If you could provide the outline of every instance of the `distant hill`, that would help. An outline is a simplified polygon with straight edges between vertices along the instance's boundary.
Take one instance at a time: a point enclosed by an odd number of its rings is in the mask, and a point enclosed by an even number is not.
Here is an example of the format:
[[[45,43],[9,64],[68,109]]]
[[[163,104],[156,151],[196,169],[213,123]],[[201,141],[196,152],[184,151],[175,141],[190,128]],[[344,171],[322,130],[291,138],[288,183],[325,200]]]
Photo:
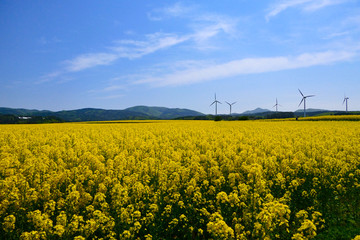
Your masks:
[[[306,109],[307,114],[309,112],[328,112],[329,110],[322,109],[318,109],[308,108],[310,109]],[[305,110],[301,109],[299,109],[294,112],[302,112]]]
[[[187,109],[170,108],[160,107],[156,107],[139,106],[121,110],[110,110],[91,108],[87,108],[75,110],[67,110],[54,112],[45,110],[44,111],[24,109],[0,108],[0,114],[17,116],[18,117],[23,116],[30,117],[34,117],[39,116],[46,117],[53,116],[68,122],[89,121],[100,121],[123,120],[135,120],[158,119],[171,119],[180,117],[191,116],[199,116],[203,115],[202,113]]]
[[[41,110],[29,109],[21,109],[23,108],[18,109],[10,108],[0,107],[0,114],[7,115],[24,116],[38,116],[42,115],[47,116],[53,112],[46,110],[39,111]]]
[[[270,112],[271,112],[271,110],[259,108],[257,108],[253,110],[244,111],[246,112],[241,113],[241,115],[252,115],[261,113]]]
[[[84,109],[73,110],[56,112],[55,111],[54,115],[63,119],[66,121],[74,122],[79,121],[101,121],[122,120],[131,120],[150,119],[147,115],[135,112],[133,112],[125,110],[109,110],[90,108],[86,108]]]
[[[214,120],[216,116],[212,115],[208,115],[195,111],[187,109],[159,107],[136,106],[121,110],[109,110],[93,108],[87,108],[75,110],[67,110],[54,112],[46,110],[22,109],[17,109],[0,107],[0,123],[30,123],[53,122],[58,122],[65,121],[69,122],[90,121],[132,120],[165,119]],[[284,118],[303,117],[303,110],[298,110],[294,112],[275,112],[267,109],[257,108],[253,110],[246,111],[240,114],[234,114],[230,116],[226,114],[221,116],[222,119],[227,120],[239,120],[252,119],[263,119]],[[355,112],[333,111],[318,109],[307,109],[307,116],[342,115],[349,115],[360,114],[360,112]]]
[[[310,109],[306,109],[306,116],[310,117],[310,116],[327,115],[331,115],[340,111],[333,111],[321,109],[317,109],[309,108]],[[295,116],[302,117],[304,115],[304,111],[303,109],[299,109],[294,112]]]
[[[9,114],[0,114],[0,124],[28,124],[47,123],[58,123],[63,122],[63,120],[57,117],[53,116],[39,116],[25,117],[21,117]]]
[[[134,106],[136,107],[131,107],[124,110],[144,114],[148,116],[155,117],[161,119],[171,119],[188,116],[203,116],[204,114],[199,112],[187,109],[173,108],[158,107],[138,106]]]

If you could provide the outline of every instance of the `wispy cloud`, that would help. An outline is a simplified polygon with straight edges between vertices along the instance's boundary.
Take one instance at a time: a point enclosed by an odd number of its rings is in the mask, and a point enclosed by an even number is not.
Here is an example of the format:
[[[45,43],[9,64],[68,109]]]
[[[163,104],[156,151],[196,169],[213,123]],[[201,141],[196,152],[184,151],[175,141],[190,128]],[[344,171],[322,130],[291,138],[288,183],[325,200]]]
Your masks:
[[[40,84],[48,82],[57,77],[62,75],[63,73],[63,71],[54,71],[54,72],[47,74],[43,75],[37,82],[34,83],[39,84]]]
[[[154,33],[145,36],[145,40],[120,40],[115,42],[115,46],[109,47],[110,51],[106,53],[105,52],[95,53],[83,54],[74,58],[70,60],[64,61],[66,72],[75,72],[80,71],[98,66],[111,64],[117,60],[121,58],[133,59],[142,57],[160,50],[177,45],[190,39],[192,36],[178,36],[174,34],[158,33]]]
[[[186,41],[191,37],[187,36],[177,36],[176,34],[164,33],[160,33],[149,34],[145,36],[145,40],[141,41],[135,40],[121,40],[116,42],[116,46],[111,48],[118,58],[124,58],[133,59],[142,57],[142,56],[150,54],[162,49],[174,46]]]
[[[298,5],[303,5],[303,4],[311,2],[313,0],[292,0],[288,1],[284,1],[280,2],[272,7],[269,12],[266,16],[267,21],[270,17],[273,17],[277,15],[283,11],[291,7],[300,6]]]
[[[110,64],[119,58],[117,54],[111,53],[91,53],[89,54],[84,54],[77,57],[71,60],[64,61],[67,66],[66,69],[69,72],[75,72],[101,65],[106,65]]]
[[[323,39],[328,40],[336,40],[335,44],[339,45],[343,45],[343,48],[354,45],[354,44],[359,42],[358,40],[358,36],[360,32],[360,18],[359,11],[355,11],[354,13],[348,13],[348,14],[344,19],[336,21],[331,24],[328,24],[324,27],[319,29],[320,32],[324,35]],[[349,41],[354,43],[352,44],[349,44]]]
[[[225,16],[213,15],[204,15],[199,17],[198,17],[196,21],[193,25],[194,32],[195,33],[190,36],[198,43],[202,43],[207,40],[221,33],[224,33],[231,36],[235,35],[236,31],[237,21],[236,19],[229,18],[223,17]]]
[[[107,87],[101,90],[104,92],[108,92],[113,91],[122,90],[126,89],[126,86],[124,85],[112,85]]]
[[[192,32],[185,34],[180,34],[158,32],[145,35],[142,40],[126,39],[115,41],[112,47],[108,47],[108,51],[95,53],[86,53],[62,62],[65,66],[64,69],[43,76],[41,82],[49,81],[63,74],[81,71],[99,66],[109,65],[122,58],[131,59],[141,58],[142,57],[156,52],[163,49],[170,48],[185,42],[192,42],[196,44],[192,46],[199,49],[200,44],[203,48],[205,46],[204,42],[212,38],[221,33],[231,34],[233,30],[235,22],[227,19],[216,16],[204,18],[202,23],[193,27]]]
[[[360,12],[357,12],[356,14],[349,16],[342,22],[343,27],[350,27],[352,30],[352,32],[356,32],[360,31]]]
[[[55,43],[61,43],[62,41],[62,40],[56,37],[57,36],[51,38],[47,38],[43,36],[38,40],[38,43],[42,44],[40,45],[45,45]]]
[[[349,60],[357,54],[351,51],[326,51],[328,52],[310,53],[306,53],[293,57],[279,56],[281,57],[257,58],[248,58],[226,62],[227,63],[216,64],[205,66],[201,68],[190,68],[185,70],[169,73],[156,77],[144,77],[134,82],[134,84],[148,84],[159,87],[164,86],[173,86],[190,84],[232,77],[239,75],[262,73],[301,68],[314,66],[331,64],[337,62]]]
[[[63,68],[57,70],[49,74],[42,76],[38,83],[48,82],[66,75],[100,66],[104,66],[113,64],[120,59],[137,59],[150,54],[186,43],[189,48],[200,50],[208,49],[218,47],[209,40],[222,34],[229,36],[233,35],[236,31],[237,20],[229,17],[208,13],[199,13],[195,14],[196,7],[192,6],[186,6],[179,2],[164,8],[152,11],[160,16],[158,20],[164,17],[182,17],[187,24],[188,30],[182,33],[175,33],[157,32],[140,36],[133,34],[128,34],[129,38],[117,40],[103,51],[96,52],[84,53],[62,62]]]
[[[116,41],[116,46],[110,47],[110,52],[91,53],[85,54],[80,55],[70,60],[64,61],[65,67],[66,72],[75,72],[80,71],[98,66],[111,64],[117,60],[121,58],[135,59],[155,52],[162,49],[176,45],[185,41],[189,39],[187,36],[183,37],[179,37],[175,35],[171,34],[156,33],[154,34],[147,35],[145,41],[129,40],[124,40]]]
[[[314,1],[304,6],[304,10],[307,11],[315,11],[317,10],[328,6],[341,4],[350,1],[348,0],[316,0],[318,1]]]
[[[151,20],[164,20],[165,18],[174,17],[179,18],[186,19],[188,28],[192,29],[192,33],[188,33],[186,37],[189,40],[193,40],[197,45],[197,49],[208,49],[209,47],[205,45],[205,41],[206,41],[221,33],[224,33],[228,35],[234,35],[236,27],[238,20],[230,17],[221,15],[198,11],[197,7],[194,5],[185,5],[180,2],[178,2],[173,5],[164,8],[156,9],[149,15]]]
[[[266,19],[269,20],[270,18],[275,16],[288,9],[288,8],[297,7],[304,11],[315,11],[328,6],[333,5],[341,4],[350,0],[287,0],[283,0],[271,7],[267,15],[266,14]]]
[[[82,54],[71,59],[62,62],[65,66],[63,69],[55,71],[51,73],[43,75],[37,83],[41,83],[48,82],[67,73],[77,72],[92,68],[99,66],[108,65],[113,64],[117,60],[121,58],[133,59],[142,57],[160,50],[174,46],[193,38],[190,35],[186,36],[178,36],[174,34],[160,33],[155,33],[153,34],[146,35],[144,40],[123,40],[115,41],[114,45],[108,48],[109,50],[106,52],[90,53]]]
[[[183,3],[179,2],[178,2],[173,5],[165,8],[163,10],[164,13],[170,16],[176,16],[174,17],[181,16],[182,16],[190,12],[195,8],[190,6],[185,6]]]
[[[333,32],[324,37],[323,39],[332,39],[341,37],[349,35],[350,33],[349,31],[345,31],[343,32]]]
[[[117,94],[113,95],[110,95],[97,97],[97,99],[107,100],[112,99],[117,99],[122,98],[126,95],[122,94]]]
[[[175,4],[167,6],[167,7],[155,9],[151,11],[147,14],[148,18],[153,21],[160,21],[170,17],[185,17],[190,13],[197,7],[193,6],[185,5],[183,3],[179,2],[175,3]]]

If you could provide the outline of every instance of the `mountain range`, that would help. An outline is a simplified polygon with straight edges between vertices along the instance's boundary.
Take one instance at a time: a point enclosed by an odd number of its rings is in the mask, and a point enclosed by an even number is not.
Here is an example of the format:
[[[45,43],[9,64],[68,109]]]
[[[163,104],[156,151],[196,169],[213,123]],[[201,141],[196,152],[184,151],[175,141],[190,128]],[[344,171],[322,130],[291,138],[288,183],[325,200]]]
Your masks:
[[[238,115],[251,115],[261,113],[268,112],[272,112],[271,110],[259,108],[257,108],[253,110],[249,110],[244,112]]]
[[[24,109],[19,109],[0,107],[0,117],[3,116],[2,119],[6,118],[8,122],[14,122],[14,119],[21,119],[26,122],[26,119],[31,119],[37,122],[41,122],[41,116],[44,121],[64,121],[68,122],[91,121],[131,120],[162,119],[212,119],[215,117],[211,115],[206,115],[200,112],[188,109],[144,106],[136,106],[120,110],[109,110],[93,108],[87,108],[75,110],[52,111],[46,110]],[[232,116],[237,117],[248,116],[255,119],[260,118],[289,118],[303,115],[303,110],[301,109],[294,112],[275,112],[267,109],[258,108],[246,111],[242,113],[233,113]],[[307,109],[307,116],[313,116],[321,114],[334,114],[345,113],[342,111],[333,111],[318,109]],[[221,115],[226,118],[229,115]]]
[[[140,106],[136,106],[120,110],[110,110],[91,108],[87,108],[75,110],[52,111],[44,110],[37,110],[5,108],[0,108],[0,114],[7,115],[22,116],[31,117],[40,116],[44,117],[53,116],[70,122],[87,121],[100,121],[123,120],[133,120],[156,119],[171,119],[188,116],[200,116],[205,114],[199,112],[187,109],[174,108],[156,107]]]

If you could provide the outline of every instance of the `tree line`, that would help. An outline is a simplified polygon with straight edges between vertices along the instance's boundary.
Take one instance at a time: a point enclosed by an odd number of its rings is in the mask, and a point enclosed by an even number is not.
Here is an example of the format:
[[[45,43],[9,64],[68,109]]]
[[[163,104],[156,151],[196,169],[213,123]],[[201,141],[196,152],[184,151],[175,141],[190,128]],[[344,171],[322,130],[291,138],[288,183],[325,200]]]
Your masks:
[[[23,117],[19,117],[14,115],[6,114],[0,114],[0,124],[29,124],[48,123],[57,123],[64,122],[61,118],[53,116],[41,116]]]

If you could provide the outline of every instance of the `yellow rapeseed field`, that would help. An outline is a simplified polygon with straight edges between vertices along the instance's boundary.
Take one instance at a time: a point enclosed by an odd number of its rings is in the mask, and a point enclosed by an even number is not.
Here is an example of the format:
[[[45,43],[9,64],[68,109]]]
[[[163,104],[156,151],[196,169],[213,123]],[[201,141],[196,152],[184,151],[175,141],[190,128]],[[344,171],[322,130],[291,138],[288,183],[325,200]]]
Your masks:
[[[228,122],[198,121],[142,121],[121,123],[78,123],[31,125],[0,125],[0,239],[208,239],[354,239],[360,232],[360,122],[340,121],[318,121],[314,122],[296,121],[244,121]]]

